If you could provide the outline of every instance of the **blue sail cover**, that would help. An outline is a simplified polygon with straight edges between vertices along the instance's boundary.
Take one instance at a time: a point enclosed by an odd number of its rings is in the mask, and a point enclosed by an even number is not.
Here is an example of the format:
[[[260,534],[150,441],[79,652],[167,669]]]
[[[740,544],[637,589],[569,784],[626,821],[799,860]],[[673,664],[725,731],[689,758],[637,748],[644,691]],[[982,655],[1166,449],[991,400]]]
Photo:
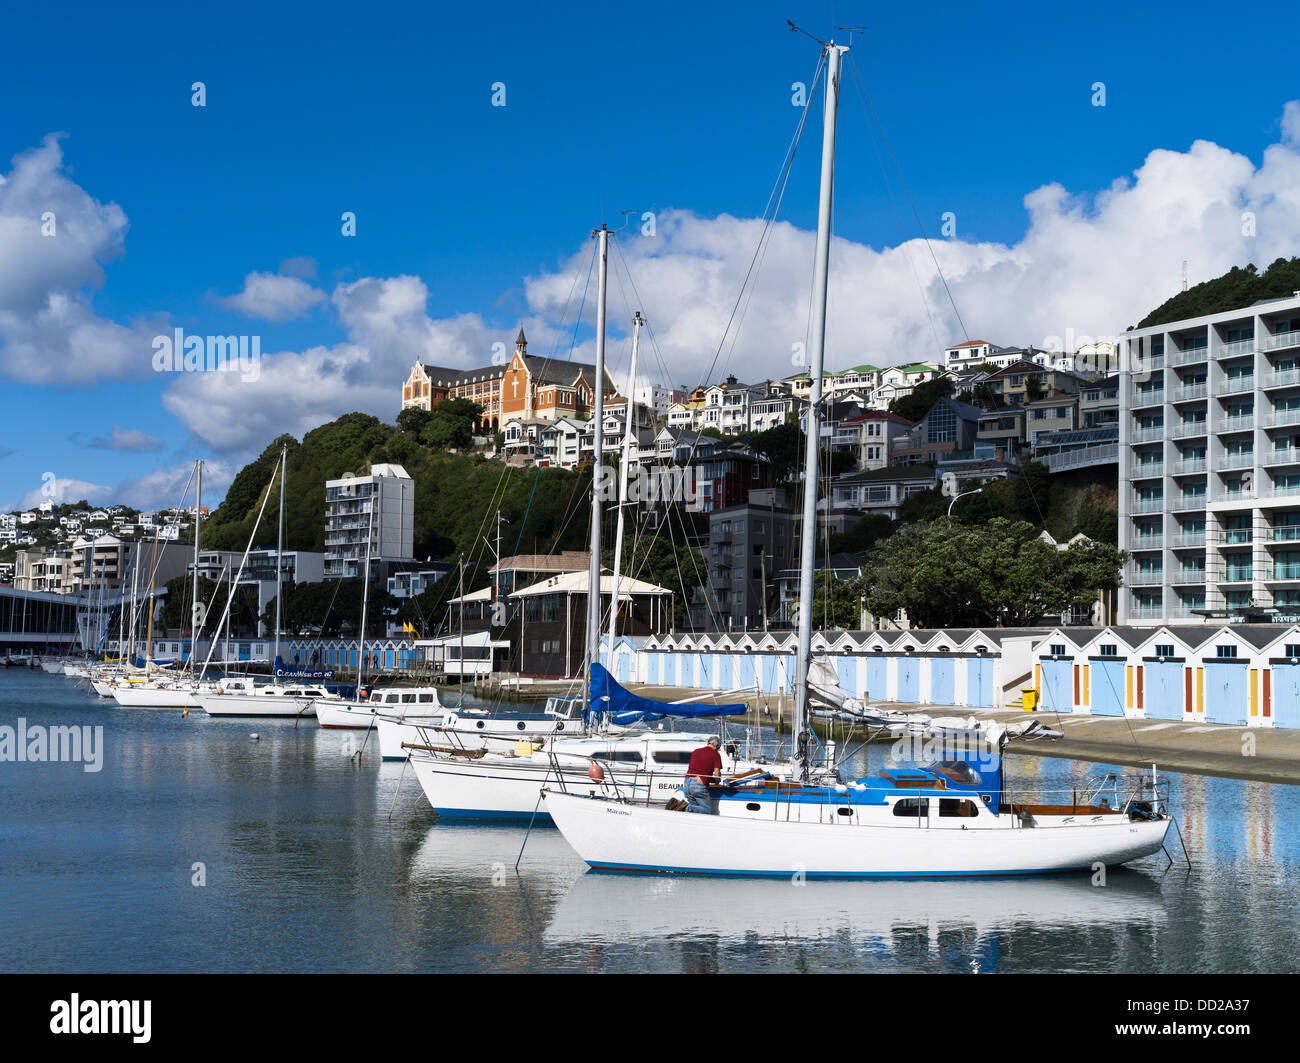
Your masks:
[[[275,659],[275,665],[274,672],[275,676],[283,678],[321,680],[333,678],[335,672],[331,669],[303,669],[286,667],[278,654]]]
[[[653,722],[670,717],[685,718],[701,718],[740,715],[748,711],[745,704],[667,704],[636,695],[623,688],[600,663],[590,665],[590,715],[608,715],[610,722],[620,725],[628,725],[640,722]]]

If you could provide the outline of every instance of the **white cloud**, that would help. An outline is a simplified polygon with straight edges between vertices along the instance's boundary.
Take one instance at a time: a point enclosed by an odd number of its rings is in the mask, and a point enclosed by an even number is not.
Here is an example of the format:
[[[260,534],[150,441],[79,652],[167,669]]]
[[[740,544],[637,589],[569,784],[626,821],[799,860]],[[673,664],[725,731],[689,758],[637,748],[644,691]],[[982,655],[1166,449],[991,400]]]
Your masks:
[[[100,204],[64,174],[58,134],[46,135],[40,147],[15,156],[10,173],[0,176],[0,374],[33,383],[88,384],[101,377],[123,377],[149,371],[151,326],[124,326],[97,317],[90,294],[104,282],[103,264],[122,254],[128,219],[117,204]]]
[[[95,437],[86,444],[90,448],[128,451],[153,451],[161,449],[164,445],[164,440],[141,429],[126,429],[114,424],[108,437]]]
[[[159,466],[144,475],[127,479],[115,485],[103,485],[72,478],[60,478],[27,492],[17,504],[2,508],[0,512],[33,508],[42,501],[49,499],[60,504],[84,499],[93,505],[122,504],[144,509],[178,506],[194,469],[192,461],[169,466]],[[215,498],[225,493],[238,468],[225,460],[204,460],[204,498]],[[194,489],[191,483],[185,503],[192,506],[194,500]]]
[[[245,316],[261,319],[274,323],[280,323],[304,316],[327,298],[325,294],[297,276],[289,276],[254,271],[246,275],[242,291],[234,295],[216,299],[218,304]]]
[[[1259,166],[1224,147],[1198,140],[1185,151],[1154,150],[1135,171],[1097,192],[1072,194],[1055,182],[1025,194],[1026,234],[1014,244],[959,238],[932,243],[969,336],[1009,345],[1047,345],[1054,336],[1073,346],[1092,337],[1119,334],[1177,291],[1184,259],[1194,283],[1251,260],[1261,268],[1300,249],[1300,103],[1292,102],[1281,117],[1279,142],[1267,148]],[[490,364],[495,341],[511,352],[514,329],[491,329],[475,314],[435,320],[427,316],[427,288],[417,276],[361,279],[335,288],[331,300],[348,342],[265,357],[260,381],[244,383],[228,374],[193,374],[174,381],[163,400],[195,433],[222,451],[257,451],[280,431],[300,432],[346,411],[363,410],[391,420],[399,408],[400,386],[415,359],[457,367]],[[758,220],[670,210],[659,212],[656,237],[624,236],[622,246],[645,313],[668,365],[658,365],[653,345],[643,347],[643,373],[661,383],[692,385],[730,371],[747,380],[791,375],[796,344],[805,342],[814,234],[785,223],[776,225],[733,352],[729,340],[716,364],[712,361],[762,227]],[[833,242],[828,324],[828,365],[833,369],[869,361],[883,365],[940,357],[943,347],[964,337],[924,241],[877,248],[839,238]],[[583,245],[558,269],[525,279],[531,353],[566,355],[568,338],[556,331],[578,271],[585,270],[590,250]],[[615,333],[626,328],[616,286],[611,281],[610,322]],[[592,361],[594,343],[587,339],[573,354],[577,360]],[[585,316],[595,318],[590,297]]]

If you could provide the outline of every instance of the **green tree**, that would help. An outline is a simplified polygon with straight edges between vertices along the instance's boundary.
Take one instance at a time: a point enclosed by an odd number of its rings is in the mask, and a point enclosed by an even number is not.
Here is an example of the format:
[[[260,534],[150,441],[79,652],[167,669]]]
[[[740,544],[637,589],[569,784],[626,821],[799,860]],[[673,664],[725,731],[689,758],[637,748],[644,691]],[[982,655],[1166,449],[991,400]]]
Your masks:
[[[837,578],[828,568],[815,572],[813,602],[813,625],[815,629],[829,629],[852,630],[858,628],[860,621],[860,585],[858,580],[846,580]]]
[[[913,422],[920,421],[939,400],[952,396],[954,388],[953,380],[948,377],[940,377],[916,385],[910,393],[896,398],[889,403],[888,411]]]
[[[459,398],[446,400],[433,409],[430,419],[421,431],[420,440],[432,449],[444,451],[453,448],[463,448],[469,445],[482,415],[483,407],[469,400]]]
[[[1042,540],[1034,524],[997,518],[983,525],[965,525],[946,519],[906,526],[870,552],[859,590],[865,595],[870,612],[886,616],[904,608],[913,624],[924,627],[1002,625],[1015,626],[1033,624],[1043,617],[1088,604],[1100,589],[1115,586],[1125,555],[1110,544],[1086,541],[1063,551]]]

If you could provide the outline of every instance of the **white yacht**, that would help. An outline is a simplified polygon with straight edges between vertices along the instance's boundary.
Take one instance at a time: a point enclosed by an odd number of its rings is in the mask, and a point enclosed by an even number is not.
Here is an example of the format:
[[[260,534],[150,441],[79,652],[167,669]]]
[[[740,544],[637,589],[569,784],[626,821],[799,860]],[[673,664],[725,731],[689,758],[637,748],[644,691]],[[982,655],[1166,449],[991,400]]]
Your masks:
[[[199,707],[211,716],[276,717],[310,717],[316,715],[316,705],[323,701],[347,704],[340,696],[330,693],[324,686],[307,684],[286,685],[277,683],[255,686],[251,677],[223,678],[212,693],[196,693],[195,699]]]
[[[324,699],[314,705],[320,727],[329,728],[369,729],[378,725],[380,714],[395,721],[441,722],[448,712],[440,703],[437,689],[433,687],[410,688],[388,687],[374,687],[365,701],[351,701],[334,698]]]

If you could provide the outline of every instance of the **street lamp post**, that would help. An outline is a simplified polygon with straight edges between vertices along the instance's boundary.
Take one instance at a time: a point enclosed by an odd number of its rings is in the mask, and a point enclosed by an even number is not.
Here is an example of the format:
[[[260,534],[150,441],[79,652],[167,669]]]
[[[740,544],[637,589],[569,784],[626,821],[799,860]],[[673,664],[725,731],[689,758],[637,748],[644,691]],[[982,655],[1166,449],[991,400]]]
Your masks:
[[[963,497],[980,493],[982,493],[983,488],[978,488],[973,490],[955,495],[951,500],[948,511],[948,516],[951,517],[953,508],[956,501]]]

